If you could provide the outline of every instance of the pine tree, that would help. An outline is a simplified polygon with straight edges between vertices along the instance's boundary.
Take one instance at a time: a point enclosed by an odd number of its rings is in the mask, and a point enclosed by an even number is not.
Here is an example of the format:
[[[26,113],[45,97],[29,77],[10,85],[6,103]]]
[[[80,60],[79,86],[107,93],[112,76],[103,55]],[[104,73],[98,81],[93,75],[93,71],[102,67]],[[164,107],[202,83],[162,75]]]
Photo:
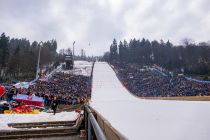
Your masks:
[[[9,47],[8,42],[9,44],[9,39],[10,38],[6,37],[5,33],[2,33],[0,39],[0,54],[1,52],[0,57],[0,68],[5,68],[7,64],[8,60],[9,52]]]

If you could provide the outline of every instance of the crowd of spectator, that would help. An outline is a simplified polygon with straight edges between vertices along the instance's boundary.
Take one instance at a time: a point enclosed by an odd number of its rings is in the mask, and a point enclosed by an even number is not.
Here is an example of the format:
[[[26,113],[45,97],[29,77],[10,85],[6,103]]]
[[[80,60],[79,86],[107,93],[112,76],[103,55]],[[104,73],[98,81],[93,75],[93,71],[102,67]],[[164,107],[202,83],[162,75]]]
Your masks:
[[[70,74],[59,72],[53,75],[50,81],[43,81],[39,80],[33,85],[29,86],[29,88],[17,88],[13,86],[6,90],[6,94],[5,94],[8,101],[11,101],[14,96],[14,95],[19,94],[33,95],[34,96],[43,97],[44,101],[44,105],[49,106],[50,106],[52,100],[53,100],[55,96],[59,104],[73,105],[83,103],[90,95],[90,87],[89,83],[90,77],[87,76]]]
[[[36,95],[36,96],[43,97],[45,102],[44,104],[46,105],[50,105],[51,101],[54,97],[57,97],[58,103],[61,104],[67,104],[72,105],[84,102],[85,99],[89,96],[90,96],[89,89],[89,77],[78,75],[68,74],[60,72],[58,73],[57,73],[52,77],[51,81],[37,81],[37,83],[29,88],[29,92]]]
[[[165,76],[161,74],[156,71],[149,68],[141,68],[134,66],[127,65],[122,67],[116,66],[115,67],[118,76],[127,89],[136,95],[142,97],[161,97],[182,96],[199,96],[197,95],[204,96],[209,96],[210,94],[210,84],[206,83],[200,83],[193,81],[188,80],[183,76],[171,76],[169,75]]]

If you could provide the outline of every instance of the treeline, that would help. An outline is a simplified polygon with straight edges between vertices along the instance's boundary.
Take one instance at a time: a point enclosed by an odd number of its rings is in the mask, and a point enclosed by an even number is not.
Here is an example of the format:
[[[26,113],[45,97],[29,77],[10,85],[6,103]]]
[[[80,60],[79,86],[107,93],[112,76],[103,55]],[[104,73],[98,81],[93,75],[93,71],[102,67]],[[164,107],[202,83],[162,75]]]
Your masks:
[[[55,63],[59,57],[59,56],[56,51],[57,49],[57,44],[56,40],[52,40],[41,43],[36,41],[30,43],[30,41],[24,38],[22,39],[11,38],[5,35],[5,33],[2,33],[0,37],[0,82],[5,81],[12,80],[31,79],[35,78],[36,68],[37,68],[37,64],[39,49],[41,46],[40,61],[40,65],[43,66],[51,65]]]
[[[179,73],[190,74],[201,75],[205,75],[210,74],[210,44],[205,42],[200,43],[196,44],[191,41],[187,39],[183,40],[183,45],[175,46],[169,41],[165,42],[161,40],[160,42],[155,40],[154,41],[150,41],[147,39],[138,40],[134,38],[135,39],[131,39],[129,43],[125,40],[122,42],[121,40],[119,43],[114,39],[110,47],[110,52],[105,53],[103,57],[104,61],[108,61],[111,63],[118,63],[122,65],[124,64],[133,63],[143,66],[147,65],[151,65],[155,64],[174,72]]]

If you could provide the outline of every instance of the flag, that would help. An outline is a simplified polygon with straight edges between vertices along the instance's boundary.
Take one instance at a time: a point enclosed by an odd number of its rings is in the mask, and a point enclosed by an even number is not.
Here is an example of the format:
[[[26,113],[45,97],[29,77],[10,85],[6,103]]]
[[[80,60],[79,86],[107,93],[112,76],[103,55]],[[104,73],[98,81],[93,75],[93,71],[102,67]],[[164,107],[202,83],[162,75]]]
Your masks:
[[[0,85],[0,97],[2,97],[3,96],[5,92],[5,88],[4,87]]]
[[[34,95],[29,96],[24,94],[18,94],[15,96],[13,96],[13,99],[15,99],[20,102],[21,102],[26,105],[30,105],[41,106],[43,105],[43,99],[44,101],[43,97],[34,96]]]
[[[73,43],[74,46],[75,42],[75,40]]]

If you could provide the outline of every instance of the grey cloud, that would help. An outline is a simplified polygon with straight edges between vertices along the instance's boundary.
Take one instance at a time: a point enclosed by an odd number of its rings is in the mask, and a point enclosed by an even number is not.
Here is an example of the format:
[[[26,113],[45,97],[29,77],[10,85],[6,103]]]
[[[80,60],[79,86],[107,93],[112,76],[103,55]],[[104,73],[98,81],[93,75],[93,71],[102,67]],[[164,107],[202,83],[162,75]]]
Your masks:
[[[169,39],[176,44],[185,37],[192,38],[198,41],[208,41],[209,39],[208,33],[210,32],[210,0],[154,0],[138,0],[128,1],[118,0],[114,1],[110,0],[48,0],[0,0],[0,32],[4,32],[13,37],[25,37],[31,40],[45,41],[54,38],[58,41],[58,45],[59,49],[64,48],[71,47],[74,40],[76,40],[76,51],[78,52],[84,47],[89,55],[93,54],[100,55],[105,51],[108,51],[111,42],[114,37],[118,40],[129,39],[132,37],[140,38],[145,37],[151,39],[160,39],[167,40]],[[91,50],[90,48],[89,43],[91,43]]]

